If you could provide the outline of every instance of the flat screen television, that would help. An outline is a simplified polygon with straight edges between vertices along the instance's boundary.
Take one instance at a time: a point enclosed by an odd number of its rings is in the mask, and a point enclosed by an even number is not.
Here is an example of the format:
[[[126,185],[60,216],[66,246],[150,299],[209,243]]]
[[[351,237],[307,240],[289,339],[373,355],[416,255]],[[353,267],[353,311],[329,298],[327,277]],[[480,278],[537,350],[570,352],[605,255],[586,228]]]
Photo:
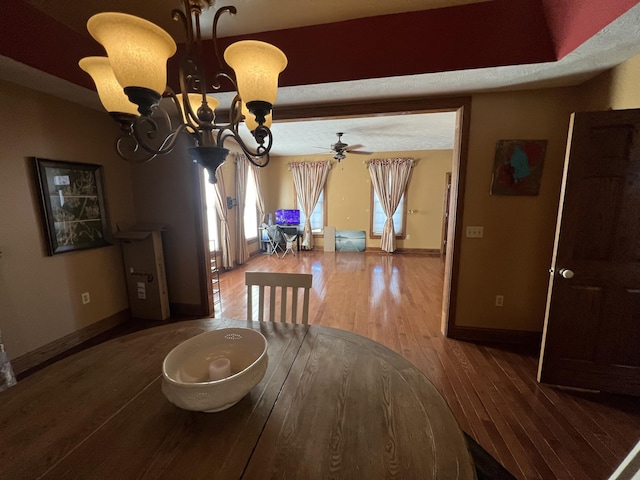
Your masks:
[[[300,210],[294,209],[280,209],[275,211],[275,217],[276,225],[284,225],[282,226],[291,225],[300,225]]]

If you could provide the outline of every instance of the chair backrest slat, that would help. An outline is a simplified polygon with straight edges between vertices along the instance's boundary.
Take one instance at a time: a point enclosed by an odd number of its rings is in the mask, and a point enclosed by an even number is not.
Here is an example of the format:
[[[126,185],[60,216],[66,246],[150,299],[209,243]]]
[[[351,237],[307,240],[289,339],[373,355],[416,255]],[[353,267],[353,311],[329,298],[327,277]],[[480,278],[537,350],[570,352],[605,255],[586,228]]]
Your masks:
[[[253,321],[253,286],[258,286],[258,321],[264,321],[265,298],[265,288],[269,288],[269,311],[267,320],[273,322],[278,321],[276,317],[276,289],[280,288],[279,302],[280,300],[279,322],[287,322],[287,312],[291,313],[290,317],[292,323],[298,323],[298,297],[300,288],[304,289],[301,324],[308,324],[309,296],[309,291],[312,285],[312,274],[262,272],[245,272],[245,282],[247,286],[247,315],[248,321]],[[289,290],[291,299],[289,311],[288,294]]]
[[[296,287],[292,292],[291,304],[292,308],[292,316],[291,323],[297,323],[298,298],[298,290]]]
[[[253,301],[252,290],[252,286],[247,284],[247,318],[249,319],[253,318]]]
[[[259,289],[259,321],[263,321],[264,309],[264,286],[260,284]]]
[[[275,298],[276,291],[275,286],[271,285],[269,287],[269,316],[268,320],[273,322],[275,319],[275,314],[276,296]],[[260,290],[265,290],[265,286],[260,286]],[[259,293],[263,298],[264,296],[263,292]]]

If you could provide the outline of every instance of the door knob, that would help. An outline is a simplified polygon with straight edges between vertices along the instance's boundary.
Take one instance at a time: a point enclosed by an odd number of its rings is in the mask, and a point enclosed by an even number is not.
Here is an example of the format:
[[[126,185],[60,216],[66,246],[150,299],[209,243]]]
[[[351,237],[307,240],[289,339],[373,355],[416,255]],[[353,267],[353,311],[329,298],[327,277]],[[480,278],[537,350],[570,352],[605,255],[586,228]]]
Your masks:
[[[564,268],[560,269],[559,273],[562,277],[566,279],[570,279],[574,277],[574,273],[572,270]]]

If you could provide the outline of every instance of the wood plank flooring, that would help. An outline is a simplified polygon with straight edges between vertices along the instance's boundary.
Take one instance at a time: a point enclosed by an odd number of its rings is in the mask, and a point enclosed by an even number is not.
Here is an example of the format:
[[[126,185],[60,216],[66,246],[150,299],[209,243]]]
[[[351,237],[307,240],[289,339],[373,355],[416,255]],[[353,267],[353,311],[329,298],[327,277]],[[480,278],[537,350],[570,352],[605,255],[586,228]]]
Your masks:
[[[536,383],[537,352],[515,347],[473,344],[444,338],[440,332],[443,274],[442,258],[410,254],[387,254],[380,252],[353,253],[349,252],[331,253],[312,251],[279,259],[274,256],[258,255],[243,266],[224,273],[220,276],[222,299],[215,316],[241,319],[246,317],[246,288],[244,282],[244,271],[268,271],[312,273],[314,277],[310,303],[310,323],[344,329],[373,339],[401,354],[419,368],[434,384],[448,402],[461,427],[515,476],[522,479],[606,479],[640,438],[640,398],[568,391]]]
[[[538,352],[512,346],[483,345],[443,338],[440,332],[443,274],[442,258],[414,254],[371,252],[362,253],[310,251],[281,259],[263,254],[252,257],[245,265],[220,274],[221,304],[216,306],[216,317],[243,320],[246,316],[246,300],[245,271],[263,271],[313,273],[309,323],[343,329],[374,339],[404,356],[426,375],[445,398],[462,429],[518,479],[553,479],[606,480],[640,438],[640,398],[570,391],[536,383]],[[46,365],[82,349],[120,335],[157,325],[154,321],[132,320],[18,376],[22,379]]]

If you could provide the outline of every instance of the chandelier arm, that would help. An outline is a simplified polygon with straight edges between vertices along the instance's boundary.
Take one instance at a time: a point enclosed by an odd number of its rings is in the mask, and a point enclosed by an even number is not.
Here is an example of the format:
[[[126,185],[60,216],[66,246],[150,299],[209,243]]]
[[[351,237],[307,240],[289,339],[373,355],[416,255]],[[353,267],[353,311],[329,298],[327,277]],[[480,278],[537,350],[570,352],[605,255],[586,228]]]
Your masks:
[[[190,127],[197,130],[210,130],[216,127],[213,124],[215,117],[214,110],[208,103],[206,89],[206,82],[198,60],[188,55],[181,60],[180,66],[179,77],[182,99],[182,107],[185,113],[183,118]],[[196,92],[201,96],[202,101],[199,107],[193,105],[189,97],[189,92]]]
[[[243,120],[242,105],[242,101],[239,95],[240,94],[236,94],[233,99],[230,107],[229,114],[229,121],[230,125],[233,125],[235,131],[237,132],[239,124]]]
[[[218,145],[222,146],[224,140],[229,136],[240,138],[238,127],[240,122],[243,119],[240,107],[242,101],[237,93],[233,98],[228,115],[230,121],[226,124],[216,124],[212,126],[218,131],[216,142]],[[231,134],[224,133],[229,130]],[[222,73],[218,75],[226,75]]]
[[[202,11],[200,7],[194,3],[191,3],[191,7],[192,31],[195,25],[195,38],[192,37],[191,41],[195,46],[195,53],[196,63],[202,64],[202,40],[200,24],[200,15]],[[186,2],[187,0],[183,0]]]
[[[229,114],[229,124],[225,125],[214,125],[218,129],[217,144],[222,146],[227,138],[232,137],[246,154],[251,157],[262,157],[267,155],[272,148],[273,140],[273,135],[270,129],[264,125],[260,125],[251,133],[256,141],[260,145],[254,150],[249,148],[242,139],[239,133],[239,125],[243,118],[241,109],[242,101],[237,93],[231,103]],[[252,161],[257,166],[266,166],[268,159],[266,164],[260,165]],[[266,147],[264,144],[267,139]]]
[[[181,74],[180,78],[182,102],[181,104],[178,98],[178,95],[167,85],[164,96],[171,98],[172,101],[179,115],[183,120],[185,126],[190,128],[193,131],[197,131],[200,124],[197,120],[197,115],[194,111],[188,96],[187,91],[184,87],[183,80]],[[195,118],[196,123],[193,122]]]
[[[155,148],[143,137],[152,138],[157,134],[158,129],[157,124],[154,120],[149,118],[140,117],[134,124],[132,130],[133,135],[139,146],[149,153],[156,155],[161,155],[170,152],[174,147],[178,138],[178,134],[186,129],[187,125],[181,123],[177,128],[169,133],[164,139],[158,148]],[[143,134],[141,131],[144,123],[150,123],[151,129]]]
[[[163,96],[171,99],[181,119],[187,119],[186,123],[181,123],[167,135],[159,150],[153,149],[141,136],[141,125],[146,122],[152,126],[153,132],[147,132],[145,136],[150,137],[158,132],[157,122],[151,118],[147,117],[138,117],[134,123],[130,125],[130,130],[138,140],[139,144],[146,150],[155,154],[155,155],[171,151],[176,140],[173,140],[170,147],[163,149],[167,141],[171,137],[176,136],[183,131],[195,137],[196,143],[201,144],[203,140],[202,130],[207,126],[215,128],[215,125],[205,122],[200,122],[197,115],[193,109],[187,95],[183,93],[183,106],[182,108],[177,96],[171,87],[166,86]],[[159,106],[153,112],[161,112],[170,130],[174,127],[169,114],[163,107]],[[183,109],[189,109],[190,115],[185,111],[183,113]],[[196,124],[191,120],[196,119]]]
[[[221,73],[230,71],[228,65],[221,54],[218,43],[217,29],[218,21],[222,14],[227,13],[234,15],[237,13],[236,7],[230,5],[219,8],[216,12],[213,20],[212,31],[212,36],[214,49],[218,63],[219,70]],[[228,79],[233,77],[229,75],[225,75]],[[216,79],[217,78],[220,74],[216,75]],[[235,81],[233,81],[234,87],[235,85]]]
[[[141,164],[149,162],[157,156],[141,149],[140,146],[131,131],[118,137],[115,141],[115,148],[116,152],[121,159],[134,164]],[[128,142],[131,145],[127,145]]]
[[[185,96],[186,95],[182,94],[183,100],[182,106],[178,99],[178,95],[170,88],[172,87],[167,86],[163,96],[166,98],[170,98],[175,108],[178,113],[183,119],[187,119],[187,125],[193,128],[194,126],[190,123],[190,119],[187,113],[187,108],[191,106],[187,103],[185,103]],[[186,100],[188,101],[188,97]]]
[[[273,142],[273,135],[271,129],[264,125],[260,125],[252,132],[251,132],[254,138],[258,143],[267,153],[271,150]],[[266,147],[263,146],[265,139],[267,139],[267,143]]]
[[[184,11],[173,10],[173,18],[182,22],[187,37],[186,46],[186,55],[181,59],[179,77],[182,99],[182,108],[177,108],[180,113],[184,110],[183,118],[188,126],[195,130],[204,127],[211,126],[214,117],[206,98],[206,84],[203,71],[201,71],[202,45],[200,23],[199,19],[202,12],[202,4],[191,0],[182,0]],[[202,103],[205,107],[202,120],[197,113],[197,108],[189,101],[188,92],[199,92],[202,96]],[[212,2],[206,0],[203,5],[210,6]],[[186,16],[187,11],[190,15],[189,20]],[[195,44],[195,52],[192,50]],[[194,35],[194,24],[195,26],[195,38]]]
[[[190,0],[182,0],[183,6],[183,10],[176,9],[172,10],[172,17],[174,21],[179,21],[183,24],[183,29],[186,35],[186,50],[187,54],[190,54],[192,43],[193,45],[193,28],[191,16],[187,17],[187,13],[190,13]]]
[[[273,137],[269,129],[265,127],[262,127],[269,133],[264,136],[269,139],[269,140],[266,146],[260,145],[255,150],[251,150],[245,143],[240,136],[237,131],[229,127],[227,127],[218,132],[218,145],[223,146],[226,140],[230,138],[234,140],[248,157],[252,164],[258,167],[263,167],[267,166],[270,160],[269,154],[272,144]],[[261,158],[267,158],[264,162],[259,163],[253,159],[259,159]]]
[[[263,156],[261,157],[256,157],[259,158],[265,158],[265,161],[259,163],[255,161],[253,157],[249,154],[247,154],[247,157],[251,163],[257,167],[261,168],[265,167],[269,164],[270,160],[270,156],[268,152]]]
[[[146,151],[154,155],[163,155],[169,153],[174,147],[178,137],[177,130],[169,134],[164,140],[161,145],[157,150],[143,141],[142,142],[137,139],[140,146]]]
[[[222,78],[226,78],[231,84],[236,91],[237,91],[237,86],[236,82],[235,77],[225,72],[218,72],[215,76],[211,86],[216,90],[218,90],[221,88],[221,84],[220,79]]]

